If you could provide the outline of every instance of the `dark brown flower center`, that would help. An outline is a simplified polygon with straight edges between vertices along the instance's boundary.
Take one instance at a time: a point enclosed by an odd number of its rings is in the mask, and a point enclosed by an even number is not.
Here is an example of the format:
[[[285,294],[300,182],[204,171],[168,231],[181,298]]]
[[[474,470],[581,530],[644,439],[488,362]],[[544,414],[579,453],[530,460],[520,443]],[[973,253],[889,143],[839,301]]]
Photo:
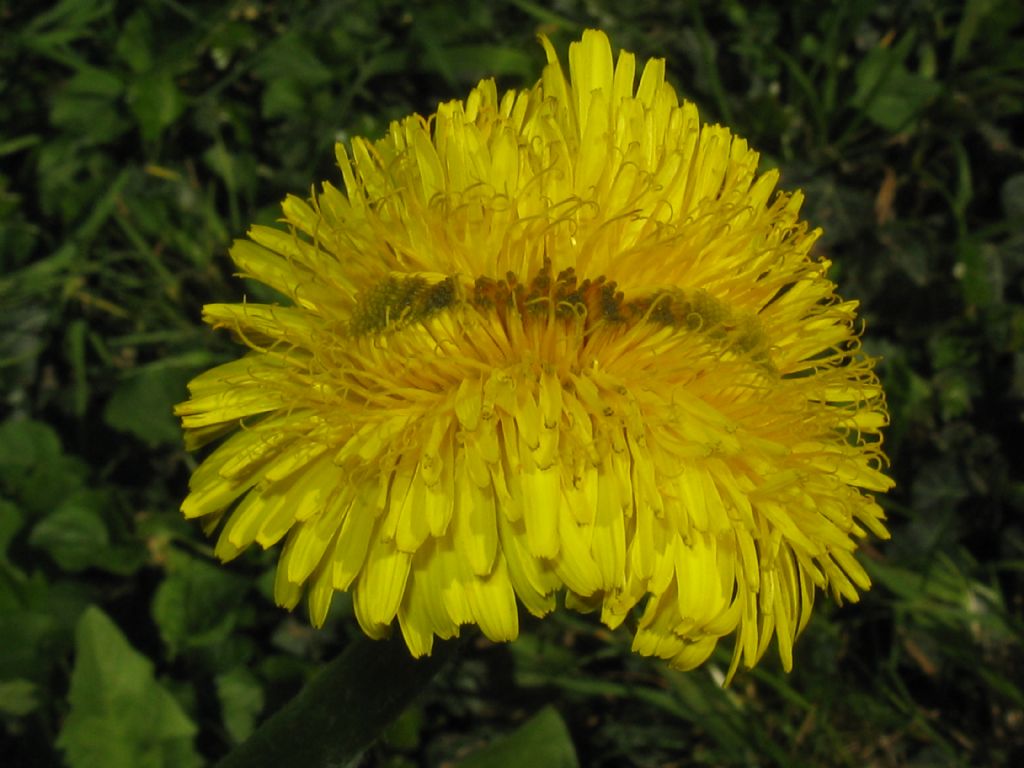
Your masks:
[[[628,299],[615,281],[604,276],[580,279],[572,266],[554,275],[550,259],[546,258],[532,278],[525,282],[511,271],[502,278],[480,276],[468,287],[454,275],[433,283],[420,276],[399,277],[388,276],[363,293],[352,314],[349,331],[357,336],[394,331],[412,324],[423,322],[440,312],[464,302],[482,313],[495,312],[502,323],[509,323],[512,314],[526,321],[580,322],[585,333],[599,324],[627,327],[643,322],[684,331],[700,333],[750,357],[757,362],[769,364],[768,341],[757,315],[737,312],[702,288],[687,290],[676,288],[655,291],[645,296]]]

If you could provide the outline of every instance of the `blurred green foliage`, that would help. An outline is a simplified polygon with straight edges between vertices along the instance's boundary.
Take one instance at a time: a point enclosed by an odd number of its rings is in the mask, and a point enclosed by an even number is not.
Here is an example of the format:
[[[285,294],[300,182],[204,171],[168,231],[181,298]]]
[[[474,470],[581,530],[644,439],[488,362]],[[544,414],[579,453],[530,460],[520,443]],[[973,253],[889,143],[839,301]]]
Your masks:
[[[272,606],[272,553],[251,552],[227,569],[216,564],[201,531],[176,512],[194,460],[184,452],[170,409],[192,374],[237,353],[229,342],[198,324],[200,305],[265,290],[233,279],[226,247],[252,222],[273,223],[281,197],[335,177],[332,143],[354,135],[380,135],[390,120],[464,94],[480,77],[496,75],[502,88],[532,84],[543,64],[535,33],[547,32],[561,50],[585,26],[602,26],[618,47],[667,58],[670,77],[708,120],[726,122],[763,152],[763,167],[781,167],[784,186],[805,189],[807,218],[825,229],[820,252],[830,258],[843,295],[861,300],[869,352],[879,355],[893,420],[887,443],[898,488],[885,501],[894,537],[863,554],[876,586],[856,607],[822,603],[796,649],[796,671],[787,677],[773,659],[721,689],[725,648],[702,670],[682,675],[629,653],[628,640],[572,613],[527,624],[523,639],[505,648],[472,643],[364,758],[367,765],[533,765],[769,765],[911,766],[1024,764],[1024,478],[1021,471],[1024,346],[1024,6],[1012,0],[866,0],[786,3],[575,0],[454,3],[381,0],[199,3],[176,0],[62,0],[51,6],[0,1],[0,713],[0,752],[12,766],[180,766],[210,764],[244,739],[354,633],[350,604],[341,598],[322,632]]]
[[[68,696],[70,710],[59,735],[57,746],[65,751],[68,764],[79,766],[108,766],[115,765],[196,767],[202,764],[193,747],[193,739],[197,728],[171,693],[154,678],[153,663],[130,646],[117,626],[99,609],[93,606],[86,609],[77,623],[75,638],[76,655]]]

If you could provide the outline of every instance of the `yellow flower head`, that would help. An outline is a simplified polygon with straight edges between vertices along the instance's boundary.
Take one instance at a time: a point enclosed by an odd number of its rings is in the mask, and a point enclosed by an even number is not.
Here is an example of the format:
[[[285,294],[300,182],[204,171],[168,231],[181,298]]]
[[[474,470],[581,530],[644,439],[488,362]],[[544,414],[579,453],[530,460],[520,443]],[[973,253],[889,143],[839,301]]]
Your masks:
[[[496,642],[518,636],[518,602],[537,617],[552,611],[561,592],[570,608],[595,609],[610,628],[638,609],[634,649],[686,670],[704,662],[722,636],[737,633],[732,668],[756,663],[775,635],[784,667],[791,668],[793,639],[807,623],[818,588],[855,601],[870,582],[853,551],[868,531],[885,539],[882,511],[869,493],[888,490],[880,432],[887,422],[883,393],[858,340],[854,302],[840,300],[810,249],[820,232],[799,221],[800,194],[773,193],[778,173],[757,174],[758,155],[721,125],[701,125],[695,105],[678,99],[658,59],[647,62],[637,84],[633,54],[613,55],[605,34],[590,30],[570,47],[568,79],[546,39],[547,65],[536,87],[499,96],[493,81],[482,81],[466,98],[392,125],[386,137],[336,149],[345,192],[328,183],[309,202],[291,196],[282,204],[288,230],[256,226],[230,253],[243,274],[277,289],[290,304],[216,304],[205,307],[206,322],[233,330],[252,351],[191,381],[191,399],[177,408],[192,448],[232,432],[194,473],[183,513],[223,524],[215,553],[230,560],[255,541],[266,548],[284,541],[275,587],[277,601],[290,608],[307,592],[312,623],[324,622],[334,591],[351,591],[358,623],[373,638],[386,634],[396,618],[411,652],[418,656],[471,623]]]

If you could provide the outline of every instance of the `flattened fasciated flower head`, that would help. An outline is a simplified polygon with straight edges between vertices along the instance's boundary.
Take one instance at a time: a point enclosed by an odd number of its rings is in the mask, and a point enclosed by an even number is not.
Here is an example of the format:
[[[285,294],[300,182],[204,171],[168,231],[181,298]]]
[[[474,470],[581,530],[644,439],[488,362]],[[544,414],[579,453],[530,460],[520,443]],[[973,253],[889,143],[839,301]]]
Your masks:
[[[215,552],[227,561],[255,542],[267,548],[284,541],[275,588],[278,603],[293,608],[306,591],[312,623],[324,622],[334,591],[351,591],[359,624],[373,638],[387,634],[395,619],[415,656],[472,623],[497,642],[518,636],[518,602],[537,617],[552,611],[561,592],[570,608],[595,609],[610,628],[639,612],[634,649],[685,669],[703,663],[723,636],[736,634],[732,669],[755,664],[775,636],[783,664],[791,668],[793,639],[808,621],[817,589],[854,601],[870,581],[853,553],[868,532],[887,538],[882,511],[870,493],[887,491],[880,431],[887,422],[883,392],[857,337],[856,303],[837,298],[825,262],[808,256],[818,234],[799,219],[800,193],[774,193],[777,172],[757,173],[758,155],[725,127],[700,124],[696,108],[665,83],[663,60],[649,60],[636,83],[635,57],[623,51],[615,61],[606,35],[590,30],[570,47],[568,79],[546,39],[548,64],[534,89],[499,96],[493,81],[482,81],[466,100],[442,104],[431,118],[408,117],[377,142],[356,139],[337,150],[345,191],[326,183],[311,201],[290,197],[282,205],[289,230],[256,226],[230,252],[240,271],[287,296],[290,305],[216,304],[205,307],[206,322],[232,330],[251,350],[245,357],[203,373],[190,384],[191,399],[178,407],[190,448],[231,433],[194,473],[183,512],[221,526]]]

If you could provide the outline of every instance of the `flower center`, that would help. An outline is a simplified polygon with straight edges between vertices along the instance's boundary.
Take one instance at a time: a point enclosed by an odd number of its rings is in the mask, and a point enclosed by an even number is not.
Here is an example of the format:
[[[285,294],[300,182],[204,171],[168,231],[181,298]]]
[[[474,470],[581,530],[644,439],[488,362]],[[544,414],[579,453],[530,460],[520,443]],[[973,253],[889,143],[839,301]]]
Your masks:
[[[421,322],[455,304],[457,300],[458,287],[455,277],[449,277],[432,284],[421,276],[400,277],[388,276],[364,293],[357,305],[350,322],[350,332],[357,336],[394,330],[405,325]]]
[[[629,328],[641,323],[700,333],[739,354],[748,355],[752,361],[771,368],[768,338],[756,314],[737,311],[702,288],[687,290],[676,288],[654,291],[647,295],[628,299],[615,281],[604,276],[579,279],[574,268],[568,267],[554,275],[550,259],[546,258],[540,268],[526,283],[510,270],[503,279],[479,275],[470,286],[452,274],[435,283],[422,276],[386,277],[363,293],[352,314],[349,326],[352,336],[387,333],[424,322],[439,313],[466,303],[482,314],[494,313],[505,328],[514,317],[523,324],[559,322],[578,325],[584,336],[600,326]]]

